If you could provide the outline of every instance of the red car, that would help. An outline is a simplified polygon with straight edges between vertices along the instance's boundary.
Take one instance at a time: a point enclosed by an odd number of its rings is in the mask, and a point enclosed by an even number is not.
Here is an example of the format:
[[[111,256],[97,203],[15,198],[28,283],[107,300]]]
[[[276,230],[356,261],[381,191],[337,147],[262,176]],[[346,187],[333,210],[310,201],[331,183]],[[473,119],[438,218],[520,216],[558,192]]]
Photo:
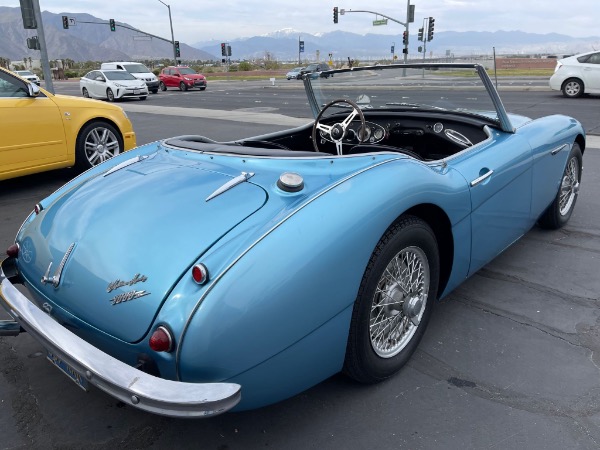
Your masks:
[[[168,87],[176,87],[183,91],[194,88],[198,88],[201,90],[205,90],[207,86],[207,81],[205,76],[186,66],[170,66],[163,68],[159,76],[160,81],[159,86],[162,91],[166,91]]]

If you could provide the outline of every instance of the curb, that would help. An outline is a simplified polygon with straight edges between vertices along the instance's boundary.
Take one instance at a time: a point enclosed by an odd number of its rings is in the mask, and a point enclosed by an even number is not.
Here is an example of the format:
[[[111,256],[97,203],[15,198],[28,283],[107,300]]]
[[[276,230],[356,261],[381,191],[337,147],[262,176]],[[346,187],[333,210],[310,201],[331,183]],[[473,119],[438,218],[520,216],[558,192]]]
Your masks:
[[[600,135],[587,135],[586,138],[586,148],[589,148],[600,149]]]

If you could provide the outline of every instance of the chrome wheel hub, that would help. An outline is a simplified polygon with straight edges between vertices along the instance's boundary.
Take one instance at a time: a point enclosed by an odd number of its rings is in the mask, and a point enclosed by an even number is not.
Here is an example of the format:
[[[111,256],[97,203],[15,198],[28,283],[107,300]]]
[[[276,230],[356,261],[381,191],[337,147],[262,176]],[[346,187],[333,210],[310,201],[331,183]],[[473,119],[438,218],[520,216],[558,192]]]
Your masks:
[[[427,300],[430,277],[428,260],[423,250],[417,247],[408,247],[396,255],[388,264],[379,281],[372,301],[370,319],[370,337],[372,348],[378,356],[385,358],[393,357],[408,345],[415,333],[424,313]]]

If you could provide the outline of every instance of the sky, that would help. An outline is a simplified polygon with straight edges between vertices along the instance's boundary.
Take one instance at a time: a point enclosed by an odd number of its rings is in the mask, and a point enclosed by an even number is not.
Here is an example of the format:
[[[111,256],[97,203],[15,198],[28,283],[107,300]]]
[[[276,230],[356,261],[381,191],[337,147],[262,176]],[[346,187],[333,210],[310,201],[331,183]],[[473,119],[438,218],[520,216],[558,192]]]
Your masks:
[[[378,0],[371,2],[352,0],[220,0],[216,1],[164,0],[122,0],[39,0],[41,10],[59,14],[65,12],[88,13],[105,20],[112,18],[147,32],[170,39],[169,10],[165,4],[170,5],[175,39],[190,44],[213,40],[219,42],[265,34],[284,29],[290,29],[313,34],[324,33],[338,30],[364,34],[369,33],[399,35],[404,30],[401,25],[390,21],[384,26],[372,26],[373,20],[382,18],[369,13],[347,11],[367,10],[383,14],[401,22],[406,22],[407,0]],[[423,17],[435,17],[435,31],[521,31],[541,34],[558,33],[576,37],[587,37],[600,35],[597,25],[600,21],[600,11],[599,0],[409,0],[415,7],[415,22],[410,24],[410,33],[414,34],[423,24]],[[333,24],[333,9],[334,5],[347,12],[340,16],[337,24]],[[0,0],[0,6],[20,7],[19,0]]]

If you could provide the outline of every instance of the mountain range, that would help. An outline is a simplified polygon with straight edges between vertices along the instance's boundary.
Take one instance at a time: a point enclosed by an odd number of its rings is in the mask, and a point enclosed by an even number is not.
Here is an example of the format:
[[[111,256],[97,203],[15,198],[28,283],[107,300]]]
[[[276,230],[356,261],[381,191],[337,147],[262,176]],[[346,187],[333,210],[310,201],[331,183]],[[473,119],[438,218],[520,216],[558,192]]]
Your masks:
[[[389,58],[391,54],[391,46],[395,45],[395,55],[402,56],[402,36],[371,34],[361,35],[349,32],[339,31],[315,35],[290,29],[285,29],[266,35],[237,39],[229,42],[232,48],[232,57],[236,59],[248,59],[264,57],[267,52],[276,60],[298,60],[299,40],[304,41],[304,53],[300,55],[303,60],[317,60],[317,50],[321,60],[326,59],[329,52],[333,53],[335,59],[344,59],[348,57],[355,59],[374,59]],[[445,57],[447,53],[457,56],[480,55],[491,55],[495,48],[496,54],[508,54],[512,55],[527,54],[557,55],[579,53],[600,48],[600,37],[576,38],[556,33],[546,34],[537,34],[518,31],[474,32],[460,32],[448,31],[434,34],[434,39],[426,44],[427,56]],[[220,54],[220,43],[213,41],[203,41],[191,45],[213,54]],[[418,40],[416,34],[409,34],[409,53],[413,58],[419,56],[418,47],[424,44]]]
[[[46,41],[50,59],[69,59],[80,61],[137,60],[172,58],[173,52],[171,44],[159,39],[143,37],[138,33],[123,27],[134,28],[118,21],[116,32],[111,32],[107,21],[88,14],[66,12],[58,14],[42,11]],[[402,56],[402,36],[371,34],[361,35],[344,31],[337,31],[321,34],[311,34],[290,29],[284,29],[265,35],[236,39],[228,42],[232,49],[232,60],[240,60],[268,58],[283,61],[298,61],[299,40],[304,42],[304,52],[300,56],[303,61],[326,60],[330,52],[336,60],[350,58],[363,60],[389,58],[391,54],[391,46],[395,45],[395,55]],[[556,55],[580,53],[600,48],[600,37],[575,38],[555,33],[539,34],[516,31],[474,32],[459,32],[447,31],[434,34],[434,39],[426,44],[427,56],[441,57],[451,54],[456,56],[475,55],[489,55],[495,50],[496,54],[549,54]],[[15,61],[26,57],[39,58],[39,51],[27,49],[26,39],[36,34],[36,30],[24,30],[19,7],[0,7],[0,56]],[[190,44],[180,43],[182,61],[211,60],[221,60],[221,40],[214,39]],[[409,55],[413,58],[422,56],[416,48],[424,43],[417,41],[416,28],[409,38]],[[76,25],[63,30],[62,15],[75,19]],[[155,34],[169,36],[169,30],[160,30]]]

